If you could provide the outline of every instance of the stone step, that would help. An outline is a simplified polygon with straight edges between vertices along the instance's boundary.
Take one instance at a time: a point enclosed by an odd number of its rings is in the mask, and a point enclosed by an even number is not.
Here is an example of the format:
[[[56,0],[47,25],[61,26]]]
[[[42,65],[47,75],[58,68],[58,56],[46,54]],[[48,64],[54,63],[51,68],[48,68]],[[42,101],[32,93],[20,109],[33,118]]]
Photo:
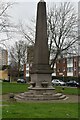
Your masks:
[[[67,95],[62,95],[62,93],[53,94],[49,93],[43,93],[41,96],[40,94],[38,95],[31,94],[29,91],[28,94],[24,93],[26,94],[22,93],[14,96],[14,97],[17,101],[21,101],[22,99],[22,101],[33,100],[40,100],[38,101],[43,100],[58,100],[63,99],[64,100],[69,99],[65,96]],[[30,93],[30,94],[29,95],[29,93]]]
[[[35,97],[43,97],[43,95],[35,95]]]
[[[21,101],[23,100],[17,97],[15,97],[13,98],[17,101]]]
[[[63,95],[58,98],[60,99],[65,99],[66,97],[66,95]]]
[[[24,92],[24,94],[34,94],[31,92]]]
[[[33,95],[28,95],[28,97],[27,95],[25,99],[30,99],[33,100],[31,99],[36,100],[43,99],[43,95],[37,95],[31,96]]]
[[[25,97],[20,95],[17,95],[15,96],[16,98],[25,99]]]
[[[70,97],[66,97],[62,100],[66,100]]]
[[[33,93],[31,92],[24,92],[25,97],[27,95],[33,95]]]
[[[39,98],[35,97],[31,99],[33,100],[37,100],[38,102]]]
[[[22,96],[26,95],[24,93],[20,93],[21,97]]]
[[[36,96],[32,95],[27,95],[24,97],[31,97],[31,98]]]
[[[20,93],[19,95],[23,97],[29,96],[31,94]]]
[[[62,96],[62,93],[57,93],[52,95],[55,97],[58,97]]]
[[[18,102],[25,102],[26,100],[25,99],[21,99],[16,97],[13,98]]]
[[[52,93],[43,93],[43,95],[52,95]]]

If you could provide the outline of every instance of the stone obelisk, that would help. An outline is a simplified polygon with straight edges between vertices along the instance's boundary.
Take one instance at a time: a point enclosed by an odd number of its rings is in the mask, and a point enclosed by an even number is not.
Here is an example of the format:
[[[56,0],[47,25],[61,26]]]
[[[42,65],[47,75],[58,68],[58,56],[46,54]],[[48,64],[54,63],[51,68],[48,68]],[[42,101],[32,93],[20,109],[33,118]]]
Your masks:
[[[46,3],[42,0],[38,3],[37,9],[37,13],[36,28],[35,46],[34,49],[35,47],[34,54],[34,59],[31,71],[30,70],[31,76],[31,86],[29,87],[29,91],[27,92],[25,92],[15,96],[15,99],[18,101],[37,100],[56,100],[63,99],[67,96],[60,94],[61,93],[56,94],[52,91],[54,91],[54,87],[53,89],[51,82],[51,77],[52,71],[49,65],[49,54],[48,47],[47,30],[47,26],[46,9]]]
[[[32,87],[28,88],[30,89],[37,90],[39,89],[39,93],[40,92],[44,90],[48,91],[50,89],[54,90],[53,89],[53,88],[51,84],[51,73],[52,73],[51,69],[49,65],[49,56],[48,45],[47,30],[47,25],[46,10],[46,2],[45,2],[42,0],[38,3],[37,8],[37,12],[36,27],[35,43],[34,52],[34,59],[31,71],[30,70],[31,76],[31,81]]]

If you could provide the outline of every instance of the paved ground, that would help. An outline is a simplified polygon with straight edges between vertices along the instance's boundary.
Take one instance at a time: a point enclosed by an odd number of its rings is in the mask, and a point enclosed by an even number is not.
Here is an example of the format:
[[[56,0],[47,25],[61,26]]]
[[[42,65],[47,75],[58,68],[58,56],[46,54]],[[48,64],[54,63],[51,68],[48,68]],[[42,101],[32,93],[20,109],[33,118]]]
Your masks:
[[[66,95],[67,97],[67,99],[63,100],[59,100],[47,101],[48,102],[66,102],[75,103],[80,102],[79,99],[80,101],[80,96],[74,95]],[[0,94],[0,102],[1,100],[5,101],[9,99],[9,95],[8,94],[1,96]],[[40,102],[40,101],[39,100],[39,102]]]

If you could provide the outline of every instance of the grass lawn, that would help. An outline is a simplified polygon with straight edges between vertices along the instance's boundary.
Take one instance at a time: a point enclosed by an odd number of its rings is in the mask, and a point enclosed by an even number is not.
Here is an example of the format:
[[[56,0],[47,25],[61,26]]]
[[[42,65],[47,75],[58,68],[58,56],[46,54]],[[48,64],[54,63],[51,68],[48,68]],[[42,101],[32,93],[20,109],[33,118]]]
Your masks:
[[[63,94],[76,95],[80,95],[80,88],[72,87],[66,87],[56,86],[55,88],[57,92],[62,92]],[[64,88],[64,90],[61,89]]]
[[[13,93],[18,93],[28,91],[28,86],[30,86],[26,84],[14,83],[4,83],[6,82],[2,83],[2,94]],[[80,88],[76,88],[64,87],[64,90],[62,91],[62,87],[61,86],[57,86],[56,88],[55,86],[55,90],[58,92],[64,92],[62,93],[67,94],[75,95],[80,94]]]
[[[12,103],[8,103],[7,102],[8,106],[3,106],[3,110],[2,114],[3,118],[78,118],[78,104],[76,103],[46,103],[34,102],[36,103],[31,102],[25,103],[14,102]]]
[[[13,93],[17,93],[24,92],[28,90],[28,85],[24,84],[16,83],[9,83],[3,82],[2,85],[2,94]]]
[[[77,103],[63,103],[41,102],[28,102],[24,103],[5,101],[3,101],[2,114],[3,118],[78,118],[78,108],[79,104]],[[12,83],[2,83],[2,94],[14,93],[18,93],[28,91],[28,86],[30,86],[26,84]],[[63,92],[65,93],[63,94],[73,94],[77,95],[79,90],[79,92],[80,94],[80,89],[78,90],[77,88],[69,88],[65,87]],[[55,88],[57,92],[62,92],[62,87],[58,87],[60,86],[56,87]]]

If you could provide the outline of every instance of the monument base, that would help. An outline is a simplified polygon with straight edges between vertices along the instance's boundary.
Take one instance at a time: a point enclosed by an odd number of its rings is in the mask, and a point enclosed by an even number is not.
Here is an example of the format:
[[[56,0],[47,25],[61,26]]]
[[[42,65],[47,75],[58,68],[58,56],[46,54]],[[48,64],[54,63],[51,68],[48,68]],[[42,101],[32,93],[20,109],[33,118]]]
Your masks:
[[[35,87],[30,86],[28,89],[29,89],[29,92],[19,93],[21,94],[15,95],[14,99],[15,97],[16,101],[20,101],[18,102],[22,101],[20,102],[34,101],[46,101],[57,100],[66,99],[67,98],[66,95],[61,94],[63,93],[57,93],[55,92],[55,88],[52,87],[54,86],[50,86],[46,88],[45,87],[41,88],[43,87],[37,87],[39,86]],[[45,84],[47,84],[47,82],[42,83]],[[34,82],[31,83],[34,84]]]
[[[54,90],[56,89],[51,87],[49,88],[42,88],[38,87],[32,88],[30,87],[28,88],[30,92],[35,94],[36,95],[43,95],[44,93],[48,93],[53,94],[54,93],[53,89]]]
[[[49,74],[44,75],[46,74],[32,74],[31,76],[32,78],[30,83],[31,85],[32,86],[28,87],[29,92],[25,92],[17,95],[16,94],[14,98],[18,101],[24,102],[27,101],[45,101],[49,100],[47,101],[52,100],[56,100],[65,99],[66,97],[66,95],[62,95],[62,93],[57,93],[56,94],[55,89],[52,85],[50,79],[51,81],[51,75]],[[44,79],[45,78],[47,79]]]
[[[67,99],[66,95],[62,95],[62,93],[54,93],[50,92],[50,91],[45,93],[45,90],[44,93],[40,94],[36,94],[32,91],[28,91],[30,92],[19,93],[21,94],[15,95],[14,99],[15,97],[16,101],[20,101],[18,102],[22,101],[20,102],[34,101],[47,101],[58,100],[62,100],[63,98],[63,100]],[[38,90],[37,93],[39,92]]]
[[[38,74],[31,74],[31,83],[30,81],[31,87],[36,88],[34,87],[39,88],[54,88],[52,87],[51,78],[51,74],[50,73],[46,74],[48,73],[43,74],[42,73]]]

